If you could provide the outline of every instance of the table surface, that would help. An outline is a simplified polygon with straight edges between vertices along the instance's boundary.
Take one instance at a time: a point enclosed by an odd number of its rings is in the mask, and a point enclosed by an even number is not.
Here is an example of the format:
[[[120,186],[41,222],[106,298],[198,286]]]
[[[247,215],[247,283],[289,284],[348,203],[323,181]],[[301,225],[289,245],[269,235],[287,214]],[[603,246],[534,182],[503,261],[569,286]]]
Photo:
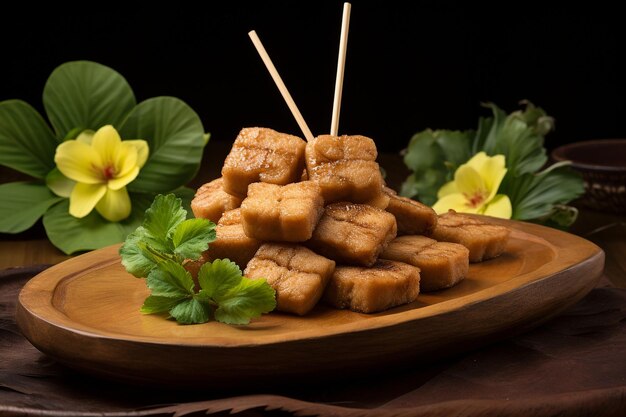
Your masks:
[[[158,404],[182,403],[182,405],[160,407],[161,413],[209,411],[221,413],[233,409],[255,415],[262,409],[280,409],[288,412],[315,413],[324,415],[365,415],[365,408],[372,415],[435,415],[458,416],[487,415],[498,410],[507,415],[554,416],[558,415],[596,415],[617,416],[626,415],[626,368],[622,355],[626,348],[626,291],[619,290],[626,287],[626,217],[582,209],[578,221],[569,231],[597,243],[606,253],[605,278],[602,285],[572,309],[536,330],[426,368],[372,381],[356,382],[349,386],[330,383],[326,386],[285,389],[264,395],[236,392],[202,394],[149,392],[138,390],[135,398],[129,399],[125,388],[114,388],[109,384],[83,377],[55,364],[28,344],[11,321],[15,296],[29,275],[20,276],[14,285],[4,282],[14,293],[0,299],[0,415],[24,415],[24,410],[55,409],[70,397],[67,410],[80,410],[96,413],[103,411],[118,412],[141,409],[148,415],[147,409]],[[61,262],[69,257],[48,243],[40,227],[17,236],[0,235],[0,270]],[[204,162],[201,173],[191,186],[195,187],[219,174],[219,167],[227,151],[224,146],[213,146],[211,159],[219,164]],[[386,168],[390,185],[398,186],[406,175],[397,155],[381,155],[381,165]],[[2,348],[15,356],[13,364],[2,360]],[[610,360],[615,360],[619,366],[611,367]],[[350,407],[362,408],[351,414]],[[563,407],[572,412],[563,414]],[[54,392],[47,398],[44,392]],[[15,365],[25,368],[16,371]],[[560,385],[556,391],[550,387]],[[11,408],[16,404],[24,407]]]

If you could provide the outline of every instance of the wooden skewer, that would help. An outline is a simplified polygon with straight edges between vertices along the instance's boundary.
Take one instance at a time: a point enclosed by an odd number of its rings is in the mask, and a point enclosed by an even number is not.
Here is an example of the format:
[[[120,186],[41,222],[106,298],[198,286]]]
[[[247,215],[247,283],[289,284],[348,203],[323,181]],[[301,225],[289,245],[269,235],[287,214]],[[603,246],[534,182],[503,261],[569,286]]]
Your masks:
[[[333,109],[330,134],[336,136],[338,135],[338,131],[341,103],[345,64],[350,17],[351,7],[350,3],[346,2],[343,9],[342,26],[340,38],[340,45],[339,49],[337,69],[335,90],[334,94]]]
[[[292,113],[304,135],[307,141],[312,141],[314,137],[285,85],[265,49],[254,29],[248,33],[248,34],[278,88]]]

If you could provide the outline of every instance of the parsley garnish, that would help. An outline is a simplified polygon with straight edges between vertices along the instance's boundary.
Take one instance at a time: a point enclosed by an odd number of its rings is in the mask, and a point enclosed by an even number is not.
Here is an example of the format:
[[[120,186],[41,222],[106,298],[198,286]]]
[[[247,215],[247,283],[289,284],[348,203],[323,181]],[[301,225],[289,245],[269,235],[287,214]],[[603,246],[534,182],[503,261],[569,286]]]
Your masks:
[[[171,194],[157,196],[145,215],[142,225],[129,235],[120,249],[122,263],[128,272],[137,277],[146,277],[151,294],[140,309],[143,314],[167,313],[181,324],[203,323],[212,319],[229,324],[247,324],[250,320],[274,309],[276,305],[275,292],[264,279],[251,280],[243,277],[241,269],[228,259],[219,259],[203,264],[198,274],[198,282],[200,289],[197,293],[193,277],[184,267],[185,262],[197,260],[216,237],[215,224],[205,219],[186,219],[187,213],[182,207],[181,200]]]

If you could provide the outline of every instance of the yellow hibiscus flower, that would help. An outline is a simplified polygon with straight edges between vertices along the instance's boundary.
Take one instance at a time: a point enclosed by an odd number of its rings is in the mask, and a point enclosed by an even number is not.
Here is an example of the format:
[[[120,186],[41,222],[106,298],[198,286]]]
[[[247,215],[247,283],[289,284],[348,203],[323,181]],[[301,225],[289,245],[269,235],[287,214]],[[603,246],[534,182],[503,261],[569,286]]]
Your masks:
[[[69,212],[72,216],[80,218],[87,216],[94,208],[106,219],[113,222],[121,221],[131,214],[131,202],[125,186],[135,179],[148,158],[149,148],[147,142],[143,140],[122,140],[117,132],[110,124],[102,127],[92,135],[88,134],[82,134],[75,140],[69,140],[59,145],[56,150],[55,161],[60,172],[68,178],[76,182],[71,192]]]
[[[456,170],[453,181],[446,183],[438,192],[438,201],[433,205],[433,209],[439,214],[445,213],[450,209],[460,212],[481,214],[508,219],[512,216],[512,208],[510,198],[503,194],[496,194],[501,183],[507,171],[505,164],[505,155],[498,155],[491,157],[487,156],[485,152],[480,152]]]

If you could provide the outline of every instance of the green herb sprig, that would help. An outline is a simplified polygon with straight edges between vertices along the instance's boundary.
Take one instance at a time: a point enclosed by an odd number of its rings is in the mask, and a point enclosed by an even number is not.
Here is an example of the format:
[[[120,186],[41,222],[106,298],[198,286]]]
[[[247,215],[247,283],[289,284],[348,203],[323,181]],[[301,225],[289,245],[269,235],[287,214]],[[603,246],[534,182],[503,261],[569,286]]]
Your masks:
[[[141,308],[141,312],[146,314],[167,313],[178,322],[182,324],[204,323],[212,319],[229,324],[248,324],[251,319],[273,310],[276,306],[275,291],[264,279],[251,280],[243,277],[241,269],[233,262],[227,259],[219,259],[203,264],[198,273],[197,286],[192,276],[185,268],[185,263],[197,260],[216,237],[215,224],[205,219],[186,219],[188,213],[182,208],[181,200],[172,194],[157,196],[151,206],[146,211],[142,225],[129,235],[120,249],[122,263],[128,272],[139,278],[145,277],[151,293]]]

